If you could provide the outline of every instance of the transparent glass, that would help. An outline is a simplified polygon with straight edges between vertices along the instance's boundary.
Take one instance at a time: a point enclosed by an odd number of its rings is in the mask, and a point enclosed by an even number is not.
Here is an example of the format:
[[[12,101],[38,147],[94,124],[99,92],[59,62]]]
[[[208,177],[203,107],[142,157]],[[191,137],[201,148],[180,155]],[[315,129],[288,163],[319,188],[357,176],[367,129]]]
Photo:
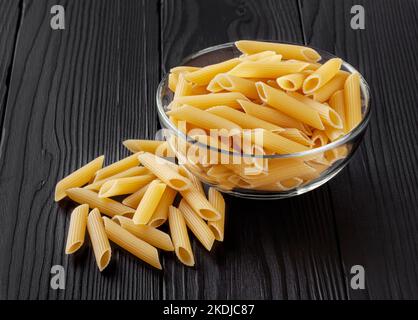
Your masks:
[[[345,136],[324,146],[299,153],[274,155],[263,155],[245,154],[218,149],[198,141],[179,130],[170,120],[166,114],[168,106],[173,98],[173,94],[168,87],[168,74],[160,82],[157,92],[157,106],[160,123],[165,132],[170,147],[187,170],[197,177],[204,183],[214,187],[219,190],[239,197],[257,199],[278,199],[291,197],[305,193],[319,187],[334,177],[347,165],[363,138],[370,119],[369,88],[365,80],[361,76],[362,121],[358,126]],[[234,43],[227,43],[199,51],[184,60],[180,65],[197,66],[201,67],[236,57],[242,54],[235,48]],[[241,164],[229,164],[227,172],[223,172],[223,168],[216,165],[207,164],[203,165],[195,161],[191,161],[182,148],[176,148],[180,144],[186,145],[186,150],[191,147],[205,148],[212,154],[227,155],[237,158],[241,158]],[[267,163],[267,171],[243,176],[243,163]],[[329,53],[315,48],[322,56],[321,64],[335,56]],[[343,62],[342,69],[351,72],[358,71],[347,62]],[[310,170],[306,165],[314,169]]]

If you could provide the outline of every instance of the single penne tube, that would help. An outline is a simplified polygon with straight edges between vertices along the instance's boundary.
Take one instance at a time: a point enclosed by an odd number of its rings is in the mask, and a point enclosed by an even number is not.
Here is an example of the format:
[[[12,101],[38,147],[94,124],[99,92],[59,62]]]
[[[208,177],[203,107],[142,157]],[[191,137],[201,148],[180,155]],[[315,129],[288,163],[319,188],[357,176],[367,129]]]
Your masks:
[[[128,218],[121,216],[116,216],[111,219],[120,225],[124,229],[128,231],[137,237],[155,247],[167,251],[174,251],[174,249],[170,236],[166,233],[155,228],[147,225],[138,225],[134,224],[132,220]]]
[[[156,154],[158,150],[160,152],[167,148],[167,141],[151,140],[139,140],[129,139],[131,140],[127,140],[123,141],[123,145],[129,150],[134,153],[141,152],[141,151]]]
[[[270,62],[268,63],[275,62],[282,62],[282,55],[279,55],[275,54],[277,55],[262,58],[256,61],[261,62]]]
[[[340,70],[343,61],[339,58],[332,58],[325,63],[316,70],[305,79],[303,83],[303,90],[304,94],[310,94],[318,90],[328,83]]]
[[[178,208],[181,212],[185,220],[187,226],[208,251],[210,251],[214,243],[215,237],[211,230],[205,222],[197,213],[195,213],[193,209],[189,206],[187,202],[183,199],[180,203]]]
[[[181,194],[186,201],[201,218],[208,221],[215,221],[220,219],[221,215],[209,202],[203,194],[193,187],[185,191],[180,191]]]
[[[330,98],[335,92],[344,88],[344,84],[349,74],[345,71],[341,71],[335,75],[330,81],[319,89],[313,92],[312,94],[312,98],[317,101],[322,102],[328,101]]]
[[[85,237],[85,233],[87,224],[87,219],[89,211],[89,206],[86,204],[82,204],[75,208],[71,214],[69,230],[68,231],[66,246],[65,253],[67,254],[71,254],[77,251],[83,245]]]
[[[152,216],[157,206],[160,201],[166,187],[167,185],[158,180],[154,180],[149,186],[140,202],[132,219],[135,224],[140,225],[138,224],[144,225],[148,223]]]
[[[149,183],[156,178],[154,174],[148,174],[146,175],[131,177],[113,179],[105,182],[101,187],[98,194],[99,198],[107,198],[120,195],[131,194],[138,190]]]
[[[276,79],[276,81],[280,88],[286,91],[295,91],[299,90],[302,86],[303,82],[308,75],[308,73],[292,73],[294,74],[290,74],[282,76]]]
[[[334,109],[339,115],[342,120],[343,124],[343,131],[347,133],[346,126],[345,112],[344,99],[344,92],[343,90],[339,90],[334,93],[329,100],[329,103],[330,107]]]
[[[188,266],[194,266],[195,262],[188,234],[185,220],[183,215],[180,210],[170,205],[169,210],[169,224],[170,232],[174,247],[176,255],[180,261],[184,264]]]
[[[296,142],[303,145],[308,146],[312,146],[313,144],[311,139],[303,132],[295,128],[287,128],[289,129],[284,129],[284,131],[279,133],[281,134],[280,135],[288,139]]]
[[[308,97],[296,92],[289,92],[288,95],[293,98],[306,105],[310,107],[318,113],[321,119],[323,124],[333,127],[337,129],[343,129],[343,123],[341,118],[337,112],[333,109],[327,105],[314,100]],[[322,128],[316,128],[322,130],[326,127]]]
[[[177,74],[177,75],[183,72],[191,72],[196,71],[202,68],[198,67],[190,66],[178,66],[170,69],[170,73]]]
[[[344,130],[342,129],[337,129],[332,127],[326,126],[324,132],[330,141],[335,141],[339,139],[345,135]]]
[[[267,130],[263,130],[263,147],[278,154],[287,154],[301,152],[309,150],[310,148],[306,146],[289,139],[281,136],[280,134],[276,134]],[[257,143],[255,137],[253,143]]]
[[[163,182],[172,188],[178,191],[185,190],[191,187],[191,182],[176,171],[172,166],[167,164],[168,161],[149,153],[145,152],[140,154],[139,157],[142,164],[146,167],[153,173]]]
[[[185,79],[185,75],[184,73],[180,73],[178,77],[178,80],[175,92],[174,93],[174,99],[184,96],[190,95],[193,87],[191,83]]]
[[[226,106],[217,106],[210,108],[205,111],[215,115],[216,115],[237,124],[244,129],[256,129],[258,128],[267,130],[271,130],[276,132],[280,132],[284,131],[284,129],[276,125],[261,119],[255,117],[248,114],[244,112],[239,111]]]
[[[249,55],[245,54],[242,55],[238,58],[242,61],[256,61],[268,57],[276,55],[276,54],[274,51],[270,51],[266,50],[268,51],[257,52],[259,53]]]
[[[360,76],[357,72],[350,75],[347,79],[344,86],[344,101],[345,107],[346,127],[347,133],[353,129],[360,123],[362,119],[361,104],[360,81]]]
[[[334,148],[325,152],[325,158],[329,163],[330,165],[339,160],[346,158],[348,153],[347,147],[344,145],[336,148]]]
[[[295,128],[302,131],[306,133],[303,123],[275,109],[253,103],[254,102],[243,100],[238,100],[241,106],[247,114],[257,118],[277,125],[284,128]]]
[[[208,86],[208,90],[213,87],[214,92],[225,90],[231,92],[240,92],[245,96],[252,99],[258,99],[258,93],[255,86],[255,82],[251,80],[246,79],[234,76],[230,74],[218,74],[211,82]]]
[[[168,77],[168,85],[169,89],[173,92],[175,92],[178,80],[178,74],[174,73],[170,73]]]
[[[243,62],[228,72],[228,74],[234,76],[244,78],[266,78],[275,79],[281,76],[288,74],[300,72],[306,68],[307,64],[305,63],[291,63],[284,61],[280,62],[272,61],[246,61],[248,62]]]
[[[110,261],[111,257],[111,249],[106,232],[104,227],[103,220],[98,209],[96,208],[91,211],[88,216],[87,223],[87,227],[94,253],[97,265],[100,271],[103,271],[108,265]]]
[[[159,258],[157,249],[148,243],[135,236],[128,231],[123,228],[115,222],[106,217],[103,218],[105,230],[107,235],[110,240],[119,246],[145,262],[156,268],[161,270],[162,268]]]
[[[173,100],[173,102],[179,105],[190,105],[194,107],[203,110],[215,106],[220,105],[224,105],[229,106],[236,109],[240,109],[240,105],[237,103],[237,99],[248,100],[242,93],[238,92],[223,92],[221,93],[213,93],[202,95],[193,95],[180,97]]]
[[[193,174],[187,170],[184,166],[180,166],[179,169],[179,173],[181,174],[187,178],[191,181],[193,187],[195,188],[204,195],[205,194],[201,181]]]
[[[148,225],[156,228],[160,226],[166,222],[168,218],[168,212],[169,208],[173,203],[177,194],[177,191],[167,186],[150,220],[149,219]]]
[[[123,200],[122,203],[123,204],[129,207],[134,208],[136,209],[138,206],[146,191],[150,184],[150,182],[135,192],[130,195]]]
[[[248,40],[241,40],[235,42],[236,47],[242,52],[248,54],[255,54],[262,51],[273,51],[283,56],[283,59],[295,59],[312,62],[320,61],[321,57],[318,52],[311,48],[297,45],[286,44],[269,42],[256,41]]]
[[[212,231],[214,235],[216,240],[222,242],[224,239],[225,212],[225,201],[221,193],[215,189],[216,188],[210,187],[208,193],[208,199],[214,208],[216,208],[221,215],[220,219],[216,221],[210,221],[208,222],[208,226]]]
[[[98,170],[103,166],[104,156],[100,156],[64,178],[57,183],[55,190],[55,201],[59,201],[66,197],[66,190],[73,188],[80,187],[88,183],[94,176]]]
[[[117,174],[88,185],[84,187],[86,189],[98,191],[106,181],[115,180],[121,178],[134,177],[149,174],[149,170],[147,168],[143,167],[136,166],[128,169]]]
[[[311,138],[314,145],[314,148],[318,148],[323,146],[327,144],[329,140],[328,137],[324,131],[316,130],[314,130]]]
[[[294,118],[315,128],[323,130],[324,126],[321,119],[318,111],[286,93],[280,90],[271,87],[261,82],[257,82],[256,85],[260,97],[265,103],[289,116]]]
[[[234,123],[228,120],[203,110],[187,105],[183,105],[183,106],[171,111],[167,112],[167,115],[175,117],[176,119],[185,121],[193,124],[205,129],[225,129],[235,133],[241,131],[241,127]]]
[[[241,62],[238,58],[234,58],[217,64],[209,65],[198,70],[190,72],[184,75],[186,80],[199,85],[207,85],[217,74],[227,72],[233,68],[237,65],[241,63]]]
[[[91,190],[87,190],[83,188],[73,188],[66,191],[69,198],[74,201],[81,204],[88,204],[91,209],[97,208],[102,213],[111,217],[115,215],[123,215],[134,214],[135,210],[120,203],[114,200],[106,198],[99,198],[98,194]]]
[[[96,182],[111,176],[115,175],[128,169],[139,165],[138,154],[134,154],[101,169],[96,172],[94,182]]]

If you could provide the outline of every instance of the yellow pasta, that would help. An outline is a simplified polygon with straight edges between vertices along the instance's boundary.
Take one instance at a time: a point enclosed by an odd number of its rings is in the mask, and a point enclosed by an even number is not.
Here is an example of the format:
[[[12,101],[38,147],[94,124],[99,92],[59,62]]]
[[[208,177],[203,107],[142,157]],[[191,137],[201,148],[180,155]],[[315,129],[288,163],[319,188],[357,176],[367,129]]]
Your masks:
[[[284,137],[266,130],[263,130],[263,146],[267,149],[279,154],[287,154],[305,151],[309,150],[310,148],[306,146]],[[256,143],[256,141],[253,142]]]
[[[174,99],[184,96],[190,95],[193,87],[192,84],[185,79],[185,75],[184,73],[180,73],[178,77],[178,80],[174,95]]]
[[[303,70],[307,67],[307,63],[290,63],[285,61],[281,62],[271,61],[247,61],[241,63],[227,73],[230,75],[243,78],[277,78],[284,75],[299,72]]]
[[[131,219],[121,216],[116,216],[111,219],[120,225],[124,229],[128,231],[137,237],[155,247],[167,251],[174,251],[174,249],[170,236],[166,233],[155,228],[147,225],[136,225]]]
[[[302,46],[278,43],[256,41],[246,40],[241,40],[235,42],[236,47],[242,52],[248,54],[255,54],[264,51],[273,51],[283,56],[283,59],[296,59],[311,62],[316,62],[320,60],[321,56],[314,49]]]
[[[207,85],[217,74],[227,72],[233,68],[242,62],[237,58],[233,58],[235,59],[228,60],[220,63],[207,66],[195,71],[190,72],[185,75],[185,79],[193,83],[200,85]]]
[[[230,74],[219,74],[209,83],[208,88],[209,91],[216,92],[224,90],[232,92],[240,92],[245,96],[249,98],[256,99],[258,98],[258,94],[255,85],[254,81],[234,76]]]
[[[148,223],[148,225],[149,225],[156,228],[160,226],[165,223],[168,218],[168,212],[169,208],[173,203],[177,194],[177,191],[167,186],[151,218]]]
[[[132,140],[127,140],[123,141],[123,145],[130,151],[135,153],[143,151],[143,152],[147,152],[160,155],[162,156],[166,156],[167,143],[166,141],[152,140],[134,140],[130,139]]]
[[[324,126],[320,117],[319,112],[311,107],[280,90],[271,87],[261,82],[257,82],[256,86],[258,90],[260,98],[266,103],[272,107],[306,124],[310,125],[315,128],[323,130]]]
[[[179,74],[183,72],[191,72],[196,71],[202,68],[198,67],[190,66],[179,66],[170,69],[170,73],[175,74]]]
[[[97,171],[95,177],[94,182],[97,182],[108,177],[113,176],[130,168],[135,167],[139,165],[138,154],[134,154],[110,165],[101,169]]]
[[[339,129],[343,129],[343,123],[341,118],[338,113],[327,105],[314,100],[308,97],[303,95],[296,92],[289,92],[288,95],[293,98],[306,105],[310,107],[318,113],[323,123],[334,128]],[[326,128],[325,127],[321,128],[316,128],[322,130]]]
[[[315,149],[316,148],[326,145],[328,142],[328,138],[324,131],[316,130],[315,129],[311,138],[314,144]]]
[[[282,76],[276,79],[276,81],[280,88],[286,91],[295,91],[299,90],[302,86],[303,82],[308,75],[308,73],[292,73],[294,74],[290,74]]]
[[[97,265],[100,271],[103,271],[108,265],[110,261],[111,257],[111,248],[107,237],[102,218],[98,209],[93,209],[88,216],[87,223],[87,227],[91,241]]]
[[[154,267],[161,270],[162,268],[160,263],[157,249],[151,245],[135,236],[128,231],[124,229],[115,222],[106,217],[103,218],[106,234],[110,240],[140,259]]]
[[[294,177],[289,179],[277,182],[278,189],[282,191],[286,191],[294,189],[302,185],[304,180],[298,177]]]
[[[195,262],[188,234],[186,225],[185,220],[181,212],[176,208],[170,205],[169,210],[169,225],[171,236],[175,250],[176,255],[180,261],[184,264],[188,266],[194,266]]]
[[[310,94],[314,92],[322,87],[326,84],[338,73],[340,69],[342,64],[342,60],[338,58],[334,58],[329,60],[321,66],[311,74],[304,80],[303,87],[303,92],[306,94]]]
[[[132,208],[137,208],[147,189],[149,187],[150,183],[148,183],[137,191],[125,198],[122,202],[122,204]]]
[[[65,253],[67,254],[71,254],[75,252],[83,245],[85,237],[85,232],[87,224],[87,219],[89,211],[89,206],[85,204],[80,205],[74,209],[71,215],[70,224],[68,232]]]
[[[212,231],[217,241],[223,241],[224,239],[224,235],[225,213],[225,201],[221,193],[215,189],[216,188],[210,187],[208,193],[208,199],[214,208],[216,208],[221,215],[220,219],[216,221],[209,221],[208,224],[209,227]]]
[[[306,133],[303,123],[275,109],[253,103],[254,102],[243,100],[237,100],[246,113],[259,119],[270,122],[278,126],[286,128],[295,128],[302,131]]]
[[[339,115],[342,120],[343,126],[343,131],[347,133],[346,126],[345,112],[344,99],[344,92],[343,90],[339,90],[333,94],[329,100],[329,103],[330,107],[334,109]]]
[[[194,175],[187,170],[184,166],[180,166],[179,168],[179,172],[184,176],[188,178],[191,182],[193,187],[203,194],[205,194],[201,181]]]
[[[136,166],[128,169],[117,174],[104,179],[100,180],[97,182],[88,185],[83,188],[97,191],[101,188],[104,183],[111,180],[115,180],[121,178],[132,177],[144,175],[149,174],[149,170],[147,168],[143,167]]]
[[[188,189],[191,185],[191,181],[181,175],[176,171],[171,166],[167,164],[165,160],[149,153],[143,153],[139,155],[141,163],[157,176],[158,178],[173,189],[179,191]]]
[[[137,208],[132,220],[136,224],[140,224],[144,225],[148,223],[152,216],[163,194],[167,184],[162,183],[158,180],[154,180],[147,189]]]
[[[112,217],[115,215],[125,215],[134,214],[135,210],[120,203],[114,200],[106,198],[100,198],[96,192],[82,188],[73,188],[66,191],[69,198],[74,201],[81,204],[88,204],[91,209],[97,208],[102,213]]]
[[[242,93],[236,92],[227,92],[225,93],[213,93],[202,95],[185,96],[177,98],[173,102],[180,105],[190,105],[196,108],[202,109],[206,109],[212,107],[212,106],[223,105],[229,106],[238,109],[241,107],[237,102],[238,99],[247,100],[247,99]]]
[[[130,177],[115,179],[110,180],[104,183],[100,189],[98,196],[101,198],[107,198],[120,195],[131,194],[149,183],[155,179],[155,175],[151,174],[139,176],[134,177]]]
[[[350,131],[356,127],[360,123],[362,119],[361,106],[360,83],[360,76],[357,72],[349,76],[346,81],[344,87],[344,98],[345,108],[346,126],[346,130]]]
[[[55,191],[55,201],[59,201],[66,197],[66,190],[73,188],[80,187],[84,185],[90,181],[94,176],[98,170],[103,166],[104,156],[100,156],[74,172],[64,178],[57,183]]]
[[[244,54],[239,57],[240,60],[243,61],[256,61],[268,57],[276,55],[277,54],[273,51],[263,51],[255,54],[248,55]]]
[[[332,95],[337,91],[343,89],[344,85],[345,82],[349,74],[347,72],[341,71],[338,73],[329,82],[319,89],[313,92],[312,94],[312,98],[317,101],[322,102],[329,100]]]
[[[325,131],[324,131],[330,141],[335,141],[339,139],[345,135],[344,130],[342,129],[337,129],[332,127],[326,126]]]
[[[168,77],[168,86],[171,91],[174,92],[176,89],[177,84],[178,80],[178,74],[174,73],[170,73]]]
[[[193,209],[202,219],[209,221],[215,221],[220,219],[221,215],[209,202],[203,194],[194,188],[191,188],[185,191],[179,191],[183,197]]]
[[[312,146],[312,144],[313,144],[311,140],[306,134],[299,130],[294,128],[288,128],[281,132],[280,135],[288,139],[296,142],[305,146]]]
[[[180,203],[178,208],[182,213],[185,220],[186,224],[196,237],[203,245],[209,252],[214,244],[215,237],[211,230],[205,222],[194,211],[187,203],[183,198]]]

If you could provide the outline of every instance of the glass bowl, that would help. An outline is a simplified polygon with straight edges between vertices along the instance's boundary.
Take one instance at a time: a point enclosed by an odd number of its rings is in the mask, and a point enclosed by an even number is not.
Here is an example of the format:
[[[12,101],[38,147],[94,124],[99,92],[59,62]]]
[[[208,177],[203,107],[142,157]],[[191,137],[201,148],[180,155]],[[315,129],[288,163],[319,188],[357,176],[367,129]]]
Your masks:
[[[361,76],[362,122],[350,132],[341,138],[321,147],[298,153],[274,155],[234,152],[214,147],[180,131],[167,116],[168,107],[173,98],[173,94],[168,87],[168,73],[159,84],[157,92],[157,108],[159,120],[170,149],[175,155],[184,168],[204,183],[214,187],[220,191],[244,198],[259,199],[279,199],[291,197],[305,193],[319,187],[337,175],[349,162],[363,138],[370,119],[369,94],[369,88],[365,80]],[[207,65],[221,62],[241,55],[240,51],[235,47],[234,43],[227,43],[204,49],[186,58],[180,65],[195,66],[202,67]],[[201,151],[205,150],[217,159],[223,156],[236,161],[225,166],[217,164],[201,163],[195,157],[191,159],[187,153],[191,147]],[[336,57],[329,53],[315,48],[322,57],[321,63]],[[340,69],[352,72],[358,71],[345,61]],[[179,148],[180,144],[184,148]]]

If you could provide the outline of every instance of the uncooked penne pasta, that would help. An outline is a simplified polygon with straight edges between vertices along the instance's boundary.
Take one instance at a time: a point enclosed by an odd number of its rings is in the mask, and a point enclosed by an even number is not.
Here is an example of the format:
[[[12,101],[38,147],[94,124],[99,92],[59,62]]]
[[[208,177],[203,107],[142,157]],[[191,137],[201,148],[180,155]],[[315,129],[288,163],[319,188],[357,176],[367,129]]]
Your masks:
[[[177,98],[173,102],[180,105],[190,105],[196,108],[202,109],[203,110],[215,106],[220,105],[224,105],[229,106],[236,109],[240,109],[240,106],[237,102],[238,99],[247,100],[247,99],[242,93],[236,92],[227,92],[223,93],[213,93],[201,95],[185,96]]]
[[[297,129],[293,128],[288,128],[281,132],[280,135],[288,139],[296,142],[303,145],[308,146],[312,146],[313,143],[312,142],[310,138],[303,132]]]
[[[98,170],[103,166],[104,156],[100,156],[64,178],[57,183],[55,191],[55,201],[59,201],[66,197],[66,190],[73,188],[80,187],[88,183],[94,176]]]
[[[71,215],[70,224],[68,232],[65,253],[67,254],[71,254],[75,252],[83,245],[85,237],[85,232],[87,224],[87,219],[89,211],[89,206],[86,204],[82,204],[74,209]]]
[[[150,183],[148,183],[137,191],[125,198],[122,202],[122,204],[132,208],[137,208],[147,189],[149,187]]]
[[[180,261],[184,264],[188,266],[194,266],[195,262],[188,234],[185,220],[180,210],[170,205],[169,210],[169,224],[170,232],[173,243],[175,250],[176,255]]]
[[[132,220],[128,218],[121,216],[116,216],[111,219],[120,225],[120,226],[134,235],[155,247],[167,251],[174,251],[174,249],[170,236],[166,233],[155,228],[147,225],[138,225],[134,224]]]
[[[280,134],[276,134],[267,130],[263,130],[263,144],[264,148],[275,152],[279,154],[287,154],[300,152],[309,150],[310,148],[306,146],[289,139],[281,136]],[[255,140],[252,142],[257,143]]]
[[[154,174],[148,174],[146,175],[139,176],[114,179],[110,180],[104,183],[100,189],[98,196],[101,198],[107,198],[120,195],[131,194],[149,183],[156,178]]]
[[[323,123],[334,128],[339,129],[343,129],[343,124],[342,120],[339,115],[336,111],[325,104],[323,104],[308,97],[303,95],[296,92],[289,92],[288,95],[293,98],[312,108],[313,110],[317,111]]]
[[[328,101],[333,94],[337,91],[343,89],[344,85],[345,82],[349,74],[345,71],[341,71],[335,75],[330,81],[319,89],[317,90],[312,93],[312,98],[317,101],[322,102]]]
[[[115,215],[123,215],[134,214],[135,210],[120,203],[114,200],[106,198],[99,198],[98,194],[91,190],[87,190],[83,188],[73,188],[66,191],[69,198],[74,201],[81,204],[88,204],[91,209],[97,208],[102,213],[112,217]]]
[[[135,167],[139,165],[138,154],[134,154],[110,165],[101,169],[96,172],[94,182],[98,181],[117,174],[126,170],[130,168]]]
[[[249,98],[256,99],[258,98],[258,93],[255,86],[255,82],[251,80],[246,79],[231,75],[232,74],[219,74],[210,82],[208,86],[208,90],[214,92],[218,92],[224,90],[231,92],[240,92],[245,96]]]
[[[242,52],[248,54],[255,54],[264,51],[273,51],[283,56],[283,59],[294,59],[306,61],[311,62],[315,62],[320,61],[321,57],[318,52],[311,48],[297,45],[267,42],[256,41],[246,40],[241,40],[235,42],[236,47]]]
[[[185,191],[179,191],[183,197],[202,219],[209,221],[215,221],[220,219],[221,215],[209,202],[204,195],[194,188],[193,187]]]
[[[132,140],[127,140],[123,141],[123,145],[130,151],[135,153],[143,151],[143,152],[147,152],[155,154],[158,153],[165,155],[164,151],[167,147],[167,142],[165,141],[153,140],[136,140],[130,139]]]
[[[156,268],[161,270],[162,268],[159,258],[157,249],[151,245],[135,236],[128,231],[124,229],[115,222],[106,217],[103,218],[105,230],[107,235],[110,240],[137,257],[147,263]]]
[[[93,209],[88,216],[87,223],[87,227],[88,231],[91,241],[97,265],[100,271],[103,271],[108,265],[110,261],[111,257],[111,249],[105,230],[103,223],[103,220],[98,209]]]
[[[311,138],[315,148],[321,147],[327,144],[328,142],[328,138],[324,131],[316,130],[315,129]]]
[[[230,75],[243,78],[273,78],[275,79],[281,76],[288,74],[300,72],[307,67],[307,63],[291,63],[284,61],[279,62],[273,61],[247,61],[241,63],[227,73]]]
[[[179,168],[179,172],[184,176],[188,178],[191,182],[193,187],[195,188],[204,195],[205,194],[201,181],[194,175],[187,170],[184,166],[180,166]]]
[[[170,69],[170,73],[177,74],[179,74],[183,72],[191,72],[196,71],[202,68],[198,67],[190,66],[179,66]]]
[[[195,71],[190,72],[185,75],[185,79],[193,83],[200,85],[207,85],[217,74],[227,72],[233,68],[242,62],[237,58],[233,58],[235,59],[228,60],[220,63],[207,66]]]
[[[286,191],[291,190],[300,186],[303,184],[303,179],[302,179],[298,177],[295,177],[277,182],[277,185],[281,191]]]
[[[151,218],[148,223],[148,225],[156,228],[160,226],[165,223],[168,218],[168,211],[170,206],[172,205],[177,194],[177,191],[167,186]]]
[[[295,73],[282,76],[276,79],[276,81],[279,86],[282,90],[289,91],[295,91],[299,90],[302,86],[305,79],[309,74],[310,73],[301,72],[299,73]]]
[[[163,194],[167,185],[158,180],[154,180],[149,186],[146,191],[137,208],[132,220],[135,224],[139,224],[144,225],[148,223],[152,216]]]
[[[224,239],[225,212],[225,201],[221,193],[215,189],[216,188],[210,187],[208,193],[208,199],[214,208],[216,208],[221,215],[220,219],[216,221],[209,221],[208,224],[209,227],[212,231],[214,235],[216,240],[222,242]]]
[[[343,131],[347,133],[346,126],[345,112],[344,99],[344,92],[343,90],[339,90],[333,94],[329,100],[329,103],[330,107],[334,109],[339,115],[342,120],[343,124]]]
[[[324,131],[327,136],[330,142],[331,141],[335,141],[339,139],[345,135],[344,130],[342,129],[337,129],[332,127],[326,126],[325,131]]]
[[[360,79],[360,75],[358,73],[354,73],[349,76],[346,81],[344,87],[344,98],[345,108],[346,126],[346,130],[350,131],[356,127],[360,123],[362,119],[361,106]]]
[[[180,73],[178,77],[178,80],[175,92],[174,93],[174,99],[184,96],[190,95],[192,91],[192,87],[193,87],[191,83],[185,79],[185,75],[184,73]]]
[[[241,55],[239,58],[241,61],[256,61],[268,57],[276,55],[277,54],[273,51],[263,51],[255,54],[248,55],[246,54]]]
[[[214,244],[215,237],[211,230],[208,226],[203,219],[200,218],[198,214],[194,212],[194,210],[189,206],[187,202],[183,199],[180,203],[178,208],[182,213],[185,220],[186,224],[196,237],[203,245],[209,252]]]
[[[139,155],[141,163],[157,176],[158,178],[173,189],[178,191],[185,190],[191,187],[191,182],[176,171],[169,165],[165,164],[166,160],[146,152]]]
[[[286,93],[280,90],[271,87],[261,82],[257,82],[256,85],[260,98],[266,103],[272,107],[306,124],[310,125],[315,128],[323,130],[324,126],[321,119],[318,111],[298,100]]]
[[[178,80],[178,74],[174,73],[170,73],[168,77],[168,86],[171,91],[174,92],[176,89],[177,84]]]
[[[325,63],[316,70],[305,79],[303,85],[303,92],[306,94],[310,94],[316,91],[328,83],[340,70],[342,64],[342,60],[338,58],[332,58]]]
[[[86,189],[98,191],[102,186],[104,183],[111,180],[115,180],[120,178],[133,177],[138,176],[145,175],[150,173],[148,169],[144,167],[141,167],[137,166],[128,169],[117,174],[88,185],[84,187]]]

